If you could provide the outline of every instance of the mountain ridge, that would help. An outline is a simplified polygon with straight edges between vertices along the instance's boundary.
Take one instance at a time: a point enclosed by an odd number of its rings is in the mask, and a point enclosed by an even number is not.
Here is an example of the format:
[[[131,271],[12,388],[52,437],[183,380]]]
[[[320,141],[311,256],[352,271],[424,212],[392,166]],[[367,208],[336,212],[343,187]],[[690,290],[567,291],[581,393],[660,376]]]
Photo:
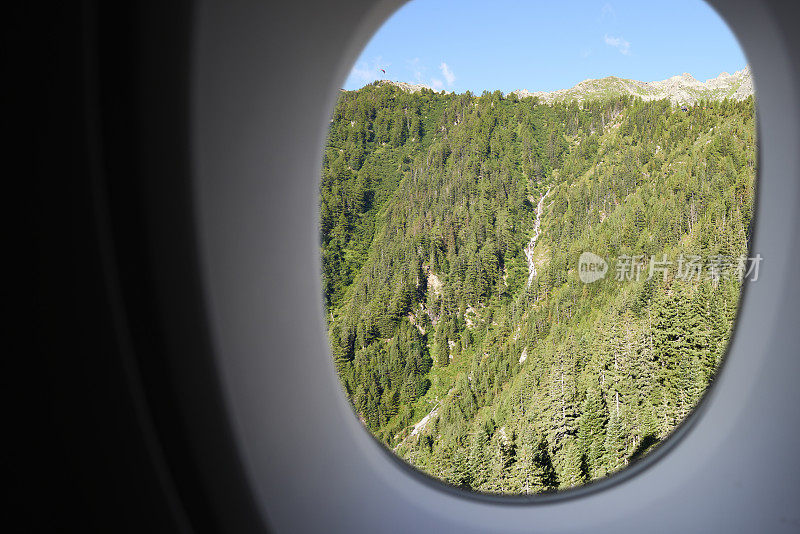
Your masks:
[[[591,79],[585,80],[568,89],[562,89],[550,92],[541,91],[531,92],[523,89],[510,92],[519,98],[536,97],[546,103],[561,102],[571,100],[581,101],[594,98],[607,98],[626,94],[639,97],[646,101],[653,100],[667,99],[676,104],[694,104],[700,100],[719,100],[730,98],[738,101],[743,100],[754,93],[752,78],[749,65],[733,74],[722,72],[719,76],[701,82],[688,73],[673,76],[664,80],[647,82],[611,76],[600,79]]]
[[[624,95],[629,95],[641,98],[646,101],[666,99],[677,105],[692,105],[702,100],[722,100],[726,98],[740,101],[755,93],[749,65],[731,74],[723,71],[720,75],[702,82],[693,77],[689,72],[662,80],[647,82],[613,76],[596,79],[586,79],[569,88],[552,91],[531,91],[520,89],[509,92],[505,96],[514,95],[520,99],[536,97],[543,103],[574,101],[581,102],[594,99],[606,99]],[[412,84],[404,82],[385,80],[377,80],[374,85],[393,85],[409,93],[413,93],[432,88],[424,84]]]

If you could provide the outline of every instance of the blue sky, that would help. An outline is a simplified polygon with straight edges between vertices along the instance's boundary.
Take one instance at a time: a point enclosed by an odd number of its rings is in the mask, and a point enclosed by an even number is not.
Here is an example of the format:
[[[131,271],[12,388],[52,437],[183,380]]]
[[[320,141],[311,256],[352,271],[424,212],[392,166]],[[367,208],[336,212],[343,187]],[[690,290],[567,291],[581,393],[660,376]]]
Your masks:
[[[661,80],[687,71],[702,82],[724,71],[731,73],[746,66],[746,59],[731,31],[714,10],[701,0],[594,1],[585,0],[413,0],[395,13],[373,37],[356,62],[344,85],[344,89],[355,89],[382,78],[426,85],[459,93],[470,90],[474,93],[499,89],[505,93],[517,89],[550,91],[570,87],[585,79],[613,75],[645,81]]]

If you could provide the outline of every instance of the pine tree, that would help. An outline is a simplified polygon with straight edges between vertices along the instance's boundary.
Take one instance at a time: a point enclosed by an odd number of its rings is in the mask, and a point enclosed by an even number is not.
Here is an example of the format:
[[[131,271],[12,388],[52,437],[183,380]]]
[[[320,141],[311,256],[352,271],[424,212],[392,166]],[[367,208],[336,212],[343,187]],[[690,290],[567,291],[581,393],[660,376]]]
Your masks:
[[[586,461],[592,478],[596,478],[604,474],[602,467],[605,450],[605,429],[608,419],[608,412],[604,401],[597,388],[590,388],[582,405],[582,414],[579,421],[579,431],[578,438],[582,453],[586,455]]]
[[[488,463],[488,454],[490,442],[490,437],[485,424],[482,422],[476,422],[470,441],[469,452],[469,461],[471,477],[471,487],[476,490],[483,491],[490,475]]]
[[[618,415],[617,410],[611,410],[604,444],[605,452],[604,466],[607,473],[612,473],[624,467],[626,460],[626,455],[625,438],[621,415]]]

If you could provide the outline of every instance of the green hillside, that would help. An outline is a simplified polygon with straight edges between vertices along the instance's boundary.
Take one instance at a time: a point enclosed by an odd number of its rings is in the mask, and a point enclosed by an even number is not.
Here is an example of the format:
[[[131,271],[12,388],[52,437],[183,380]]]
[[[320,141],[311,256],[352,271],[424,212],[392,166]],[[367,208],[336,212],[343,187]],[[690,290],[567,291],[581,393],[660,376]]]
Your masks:
[[[574,486],[616,471],[658,445],[694,407],[717,370],[735,318],[740,282],[731,269],[717,276],[712,267],[747,255],[756,163],[754,101],[703,101],[685,111],[665,100],[644,102],[629,96],[550,104],[497,92],[480,95],[405,91],[388,83],[342,93],[332,117],[321,182],[321,244],[325,298],[332,352],[344,388],[359,418],[381,442],[415,466],[454,485],[485,492],[532,493]],[[609,261],[607,277],[587,285],[578,277],[578,257],[587,250]],[[681,277],[679,259],[697,255],[704,264],[699,276]],[[649,257],[673,261],[666,273],[649,277]],[[616,270],[626,256],[642,263],[641,277]],[[529,251],[536,272],[531,281],[526,249],[534,238],[538,205],[541,209],[538,239]]]

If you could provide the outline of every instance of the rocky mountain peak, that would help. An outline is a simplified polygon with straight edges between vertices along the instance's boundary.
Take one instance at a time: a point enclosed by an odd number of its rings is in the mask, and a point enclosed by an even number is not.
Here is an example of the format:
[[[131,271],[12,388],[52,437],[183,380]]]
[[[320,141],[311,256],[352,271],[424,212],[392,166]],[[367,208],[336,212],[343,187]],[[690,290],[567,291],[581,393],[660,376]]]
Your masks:
[[[531,92],[526,89],[511,91],[519,98],[535,96],[545,103],[575,100],[580,101],[615,97],[626,94],[648,100],[668,99],[675,104],[693,104],[700,100],[720,100],[727,98],[741,101],[754,93],[750,70],[747,66],[733,74],[722,72],[718,77],[702,82],[696,79],[691,73],[685,72],[680,75],[676,75],[664,80],[647,82],[610,76],[600,79],[584,80],[571,88],[547,92],[541,91]]]

